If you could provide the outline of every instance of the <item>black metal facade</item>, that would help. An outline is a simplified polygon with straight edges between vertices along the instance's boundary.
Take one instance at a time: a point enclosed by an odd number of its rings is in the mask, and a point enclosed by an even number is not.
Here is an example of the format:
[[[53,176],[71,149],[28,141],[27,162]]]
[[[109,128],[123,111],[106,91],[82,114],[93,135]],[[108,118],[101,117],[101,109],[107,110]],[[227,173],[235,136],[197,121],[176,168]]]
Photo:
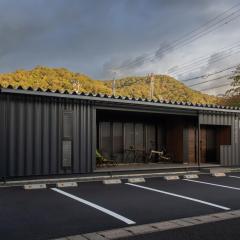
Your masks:
[[[221,151],[221,164],[226,165],[240,165],[240,150],[239,146],[240,138],[240,113],[239,109],[217,106],[195,105],[186,103],[151,101],[144,99],[137,99],[121,98],[103,95],[94,95],[74,94],[55,92],[48,92],[19,89],[5,88],[0,88],[0,177],[4,178],[8,178],[28,176],[35,176],[67,174],[77,174],[92,173],[96,167],[96,141],[97,137],[96,122],[96,115],[98,111],[111,110],[126,112],[128,111],[135,112],[193,116],[197,118],[199,124],[211,124],[228,125],[232,127],[232,146],[222,146]],[[221,121],[223,114],[225,120]]]
[[[1,118],[0,137],[1,147],[0,164],[1,176],[7,178],[14,177],[63,174],[82,173],[87,173],[92,171],[94,162],[95,154],[92,150],[95,140],[95,111],[90,101],[62,99],[51,97],[31,96],[11,94],[1,94],[0,100],[1,112]],[[64,125],[63,121],[65,113],[72,113],[71,127],[66,126],[71,133],[69,140],[72,146],[68,149],[71,163],[64,166],[63,155],[64,142],[68,139],[64,135]]]

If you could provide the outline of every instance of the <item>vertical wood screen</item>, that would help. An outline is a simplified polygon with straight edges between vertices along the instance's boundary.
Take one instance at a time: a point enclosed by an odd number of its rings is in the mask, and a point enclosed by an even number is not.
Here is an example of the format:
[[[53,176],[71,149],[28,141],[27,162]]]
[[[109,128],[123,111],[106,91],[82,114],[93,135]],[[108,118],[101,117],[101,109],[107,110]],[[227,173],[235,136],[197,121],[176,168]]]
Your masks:
[[[62,130],[62,167],[64,168],[68,168],[72,166],[72,147],[73,129],[73,116],[72,112],[68,111],[64,111],[63,113]]]

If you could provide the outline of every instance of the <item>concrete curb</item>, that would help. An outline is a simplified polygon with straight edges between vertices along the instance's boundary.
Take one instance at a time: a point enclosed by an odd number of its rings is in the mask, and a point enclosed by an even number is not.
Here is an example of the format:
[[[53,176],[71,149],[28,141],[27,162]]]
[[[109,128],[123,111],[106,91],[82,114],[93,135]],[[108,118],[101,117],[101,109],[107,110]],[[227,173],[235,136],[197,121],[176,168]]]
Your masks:
[[[164,231],[192,226],[208,223],[211,223],[231,219],[240,218],[240,210],[235,210],[233,211],[223,212],[211,214],[179,219],[173,220],[154,223],[122,228],[103,231],[98,232],[66,237],[55,239],[56,240],[110,240],[122,238],[126,238],[135,236],[157,232]]]
[[[187,175],[212,175],[210,169],[201,169],[201,171],[196,170],[184,171],[160,172],[156,173],[156,172],[143,173],[121,174],[106,175],[81,177],[65,177],[61,178],[43,179],[24,180],[0,182],[0,188],[7,187],[13,187],[22,186],[30,184],[44,184],[51,185],[56,184],[59,182],[75,182],[79,183],[84,182],[101,182],[105,180],[115,179],[117,178],[123,180],[127,180],[130,178],[153,178],[169,176],[174,175],[182,176]],[[215,172],[223,172],[223,171],[228,173],[235,172],[240,172],[240,168],[235,169],[223,168],[216,168]]]
[[[56,184],[59,182],[78,182],[76,183],[85,182],[92,182],[99,181],[99,182],[110,179],[115,179],[117,178],[122,180],[126,180],[129,178],[150,178],[163,177],[167,175],[177,175],[182,176],[186,174],[200,174],[200,172],[195,170],[193,171],[179,171],[171,172],[151,173],[147,173],[127,174],[118,174],[110,176],[99,176],[79,177],[60,178],[50,179],[44,179],[24,180],[14,181],[0,182],[0,188],[3,187],[12,187],[21,186],[29,184]]]

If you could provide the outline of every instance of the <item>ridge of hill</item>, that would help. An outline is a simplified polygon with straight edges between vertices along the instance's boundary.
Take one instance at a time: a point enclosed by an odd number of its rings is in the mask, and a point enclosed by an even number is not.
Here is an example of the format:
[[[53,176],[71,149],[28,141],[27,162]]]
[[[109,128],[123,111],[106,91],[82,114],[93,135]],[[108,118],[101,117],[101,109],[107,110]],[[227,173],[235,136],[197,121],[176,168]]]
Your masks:
[[[181,82],[169,76],[165,75],[155,75],[154,86],[154,97],[152,98],[159,99],[165,99],[169,100],[189,102],[196,103],[217,103],[219,98],[202,93],[201,92],[193,90]],[[148,77],[127,77],[117,80],[116,81],[116,93],[119,95],[127,95],[133,97],[139,97],[148,98],[150,90],[150,83]],[[105,81],[104,83],[109,89],[112,85],[112,81]]]
[[[0,74],[0,84],[3,86],[11,85],[15,87],[17,86],[37,88],[56,90],[68,90],[72,91],[77,89],[80,92],[87,92],[108,94],[112,94],[112,80],[100,81],[102,80],[95,80],[84,74],[72,72],[65,68],[53,68],[41,66],[37,66],[31,70],[25,70],[21,69],[14,72]],[[154,99],[162,99],[178,101],[182,101],[196,103],[207,103],[209,104],[218,103],[219,98],[202,93],[191,89],[182,83],[171,77],[166,75],[156,75],[154,83]],[[135,76],[131,77],[127,77],[116,80],[116,95],[135,97],[148,98],[149,96],[149,81],[147,77],[142,77]]]

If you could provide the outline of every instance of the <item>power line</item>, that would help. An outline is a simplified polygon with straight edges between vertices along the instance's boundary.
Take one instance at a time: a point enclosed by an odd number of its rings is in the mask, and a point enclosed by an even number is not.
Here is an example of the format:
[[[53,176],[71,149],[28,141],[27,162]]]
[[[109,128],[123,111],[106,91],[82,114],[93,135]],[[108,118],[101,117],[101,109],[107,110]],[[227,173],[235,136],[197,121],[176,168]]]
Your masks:
[[[233,44],[232,44],[230,48],[226,48],[226,47],[219,49],[212,53],[206,56],[203,56],[195,58],[190,61],[188,61],[180,65],[180,67],[176,66],[172,67],[168,69],[168,73],[170,73],[178,71],[178,69],[184,68],[190,65],[195,65],[193,64],[197,63],[202,60],[206,60],[210,58],[213,54],[217,52],[218,53],[222,53],[226,51],[228,51],[240,45],[240,42],[239,41],[237,42]],[[175,71],[174,68],[177,68]]]
[[[221,13],[209,20],[205,23],[199,27],[194,30],[191,31],[179,38],[182,39],[186,37],[186,36],[190,35],[195,32],[202,28],[203,28],[209,24],[210,23],[222,16],[233,9],[239,6],[240,4],[240,3],[239,3],[235,5]],[[177,41],[179,40],[175,40],[173,43]]]
[[[226,83],[228,84],[225,84],[214,87],[207,88],[199,90],[200,91],[207,91],[212,89],[216,89],[227,86],[231,86],[231,83]]]
[[[240,53],[240,49],[238,49],[238,51],[231,53],[229,53],[225,55],[221,56],[217,56],[211,60],[211,64],[214,63],[218,62],[222,60],[232,56],[236,54],[239,54]],[[180,76],[180,74],[183,75],[191,72],[198,69],[203,64],[199,64],[201,65],[199,66],[196,65],[196,66],[189,69],[188,70],[173,74],[175,75],[179,74]]]
[[[240,15],[238,15],[231,19],[226,21],[227,22],[224,22],[223,21],[232,16],[236,13],[240,11],[240,9],[238,9],[238,10],[226,17],[221,20],[217,23],[216,23],[212,26],[210,26],[210,29],[206,32],[205,32],[206,30],[203,31],[193,36],[188,39],[188,42],[184,43],[186,40],[183,41],[184,44],[179,47],[181,47],[185,46],[190,43],[200,38],[205,35],[214,31],[220,27],[225,25],[239,17]],[[221,25],[217,26],[217,25],[222,22],[223,22]],[[215,28],[211,29],[211,27],[213,27],[216,26]],[[171,47],[172,49],[172,46],[167,49],[166,50],[170,49]],[[197,35],[201,34],[200,35],[200,36]],[[163,48],[164,52],[165,52],[165,51]],[[163,52],[159,52],[162,53],[163,53]]]
[[[173,67],[168,70],[168,73],[174,73],[179,74],[179,72],[182,72],[186,70],[187,69],[191,68],[192,65],[198,65],[202,62],[204,63],[210,59],[214,59],[220,57],[218,56],[213,56],[214,53],[213,53],[206,56],[202,56],[198,58],[196,58],[190,61],[186,62],[179,67],[178,66],[176,70],[170,70],[174,68]],[[220,49],[215,52],[215,53],[219,54],[223,54],[224,53],[232,50],[236,48],[240,47],[240,42],[238,41],[237,43],[233,44],[230,48],[226,48],[226,47]]]
[[[212,26],[208,27],[209,28],[216,26],[214,29],[210,29],[207,31],[206,32],[207,29],[204,30],[199,33],[192,36],[188,39],[187,40],[189,42],[187,42],[183,45],[181,47],[186,45],[211,32],[224,25],[225,25],[239,17],[240,15],[238,15],[229,20],[226,20],[230,17],[237,13],[240,9],[239,9],[234,12],[233,12],[219,21],[213,24]],[[157,55],[155,53],[154,51],[154,55],[153,53],[151,57],[151,53],[148,57],[144,57],[135,61],[133,61],[128,64],[118,67],[117,70],[120,70],[136,64],[139,63],[144,63],[144,61],[151,60],[153,56]],[[184,40],[189,34],[190,36],[192,32],[181,38],[174,41],[173,43],[175,43],[175,46],[171,46],[164,49],[164,47],[159,53],[167,52],[166,51],[178,45],[177,42],[182,41],[187,41],[185,40]],[[208,23],[211,22],[213,22],[218,18],[225,15],[226,13],[240,5],[240,3],[235,5],[229,9],[218,15],[214,18],[213,19],[208,21]],[[195,32],[200,29],[209,24],[206,23],[202,25],[202,26],[195,30],[193,31]],[[218,26],[216,25],[223,22],[224,23]],[[201,34],[200,35],[200,36],[197,35]]]
[[[197,86],[202,84],[215,81],[226,77],[230,77],[233,75],[228,75],[230,74],[222,76],[212,79],[202,82],[189,85],[187,86],[190,87]]]
[[[233,66],[217,71],[212,73],[206,74],[199,76],[183,80],[180,81],[185,82],[195,80],[200,78],[204,78],[208,77],[224,72],[228,70],[230,70],[239,66],[239,64]]]

